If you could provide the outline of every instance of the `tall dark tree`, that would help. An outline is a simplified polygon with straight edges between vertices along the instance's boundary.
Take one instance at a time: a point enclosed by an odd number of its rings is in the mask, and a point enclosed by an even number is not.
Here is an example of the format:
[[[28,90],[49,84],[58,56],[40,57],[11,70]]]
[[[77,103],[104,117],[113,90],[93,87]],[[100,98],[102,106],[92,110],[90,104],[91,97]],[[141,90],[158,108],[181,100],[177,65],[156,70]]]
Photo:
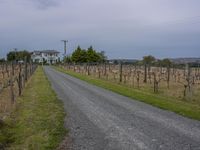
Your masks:
[[[87,51],[87,62],[98,62],[100,59],[100,54],[99,56],[95,50],[94,50],[92,46],[90,46]]]
[[[81,58],[81,52],[82,50],[79,45],[76,50],[72,53],[71,60],[76,63],[79,62],[80,62]]]
[[[87,62],[87,54],[86,50],[82,50],[79,45],[77,48],[72,54],[71,58],[72,62],[78,63],[82,63]]]
[[[93,47],[91,46],[86,50],[80,48],[80,46],[77,47],[77,48],[72,54],[71,58],[72,62],[79,63],[84,63],[88,62],[86,63],[97,62],[105,62],[106,58],[105,53],[103,51],[101,52],[100,53],[93,49]]]
[[[83,63],[87,62],[87,51],[84,49],[82,49],[81,52],[81,57],[80,62]]]

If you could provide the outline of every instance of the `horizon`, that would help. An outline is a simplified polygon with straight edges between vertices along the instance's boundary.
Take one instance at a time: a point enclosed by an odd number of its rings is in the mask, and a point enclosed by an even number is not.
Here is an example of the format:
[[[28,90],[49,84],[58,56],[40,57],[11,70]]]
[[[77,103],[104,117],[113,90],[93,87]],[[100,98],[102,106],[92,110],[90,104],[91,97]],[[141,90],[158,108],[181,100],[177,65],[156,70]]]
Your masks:
[[[164,58],[171,59],[200,59],[200,57],[195,56],[187,57],[164,57],[160,58],[162,57],[157,57],[153,55],[149,54],[145,55],[140,58],[110,58],[106,55],[106,52],[105,54],[108,58],[107,60],[142,60],[144,56],[148,56],[150,55],[156,58],[157,59],[166,59]],[[64,54],[64,53],[61,52],[61,51],[54,49],[40,49],[42,50],[37,49],[33,50],[28,50],[25,49],[21,50],[16,50],[19,51],[25,51],[23,50],[30,52],[30,53],[34,51],[38,51],[49,50],[55,50],[59,52],[59,57],[62,58]],[[0,59],[6,59],[7,55],[6,57],[7,53],[4,57],[0,57]],[[13,51],[15,50],[12,50],[8,51],[8,53],[12,51]],[[71,56],[72,53],[66,55]],[[101,52],[99,51],[97,50],[97,52]]]

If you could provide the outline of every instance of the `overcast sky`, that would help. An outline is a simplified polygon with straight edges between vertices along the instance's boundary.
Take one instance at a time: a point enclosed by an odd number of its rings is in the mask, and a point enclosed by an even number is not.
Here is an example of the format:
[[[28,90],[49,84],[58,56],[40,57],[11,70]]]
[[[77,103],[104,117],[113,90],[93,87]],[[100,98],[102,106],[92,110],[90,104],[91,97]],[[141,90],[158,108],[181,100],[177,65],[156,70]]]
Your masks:
[[[0,0],[0,57],[5,56],[8,51],[14,48],[31,50],[56,49],[63,53],[63,44],[60,40],[64,39],[69,40],[67,47],[67,53],[71,53],[79,44],[82,48],[86,48],[92,45],[96,50],[105,51],[108,58],[142,58],[142,56],[151,54],[159,58],[170,57],[200,57],[200,0]]]

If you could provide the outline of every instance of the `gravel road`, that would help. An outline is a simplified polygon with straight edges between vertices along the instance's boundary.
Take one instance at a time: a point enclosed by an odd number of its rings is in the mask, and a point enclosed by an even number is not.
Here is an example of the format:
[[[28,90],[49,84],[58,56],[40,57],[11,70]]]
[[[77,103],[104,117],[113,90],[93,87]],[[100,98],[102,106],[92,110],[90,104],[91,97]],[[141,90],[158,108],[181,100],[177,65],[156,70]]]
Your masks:
[[[70,135],[72,142],[70,149],[77,150],[200,150],[200,122],[180,116],[174,113],[156,108],[147,104],[142,103],[101,88],[90,84],[55,70],[49,67],[44,67],[46,74],[59,98],[64,102],[64,105],[67,115],[65,122],[65,126],[70,130]]]

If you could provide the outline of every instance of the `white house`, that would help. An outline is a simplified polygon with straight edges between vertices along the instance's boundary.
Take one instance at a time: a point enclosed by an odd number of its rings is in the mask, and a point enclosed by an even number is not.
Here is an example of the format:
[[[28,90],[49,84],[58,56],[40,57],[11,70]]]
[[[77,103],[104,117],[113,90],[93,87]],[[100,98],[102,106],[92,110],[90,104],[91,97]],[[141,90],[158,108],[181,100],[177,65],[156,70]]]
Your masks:
[[[38,63],[43,63],[54,64],[58,62],[59,62],[60,58],[59,57],[59,53],[61,53],[55,50],[44,50],[40,51],[36,50],[32,52],[31,57],[32,61]]]

